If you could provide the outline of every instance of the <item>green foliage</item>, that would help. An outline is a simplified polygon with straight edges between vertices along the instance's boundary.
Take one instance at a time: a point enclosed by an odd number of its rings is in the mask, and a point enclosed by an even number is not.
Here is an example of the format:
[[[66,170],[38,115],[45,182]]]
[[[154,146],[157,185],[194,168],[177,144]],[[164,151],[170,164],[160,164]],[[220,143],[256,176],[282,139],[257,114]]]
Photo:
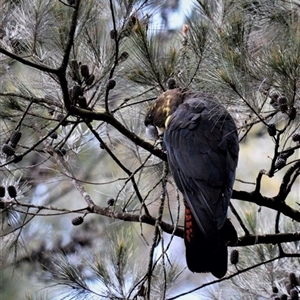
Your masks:
[[[129,65],[128,76],[129,79],[137,83],[147,86],[158,86],[164,90],[167,79],[173,76],[174,68],[176,67],[178,56],[176,49],[173,47],[162,49],[161,45],[163,37],[159,37],[153,36],[148,38],[146,32],[139,28],[138,31],[133,35],[131,40],[132,44],[130,47],[132,51],[133,59],[133,65]]]
[[[50,284],[64,286],[63,291],[68,300],[73,298],[80,299],[133,299],[138,296],[143,296],[145,292],[145,280],[144,271],[145,263],[144,258],[140,259],[139,258],[131,230],[127,230],[115,231],[108,233],[108,237],[104,242],[107,248],[96,250],[93,256],[69,256],[62,253],[53,256],[52,261],[45,274],[45,279]],[[151,295],[155,298],[159,298],[163,289],[167,289],[167,292],[174,290],[175,283],[182,281],[182,272],[175,263],[163,266],[160,261],[151,275],[153,288]],[[162,281],[163,274],[167,275],[166,281]]]

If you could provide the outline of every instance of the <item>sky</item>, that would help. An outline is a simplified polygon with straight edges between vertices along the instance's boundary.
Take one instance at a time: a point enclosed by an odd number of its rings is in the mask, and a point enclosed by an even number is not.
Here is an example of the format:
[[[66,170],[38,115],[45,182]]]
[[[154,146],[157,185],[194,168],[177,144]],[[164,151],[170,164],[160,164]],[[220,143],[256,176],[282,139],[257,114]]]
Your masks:
[[[192,4],[194,3],[194,0],[181,0],[180,2],[180,6],[178,10],[178,11],[175,12],[170,14],[170,19],[169,21],[170,29],[175,29],[182,25],[184,22],[184,17],[190,13],[192,8]]]
[[[178,10],[174,11],[170,11],[169,16],[169,21],[168,26],[169,24],[169,29],[176,29],[181,28],[181,27],[184,23],[185,16],[189,15],[192,9],[192,4],[196,1],[194,0],[180,0],[179,6]],[[160,28],[161,26],[161,19],[160,12],[156,14],[152,15],[152,24],[154,28]]]

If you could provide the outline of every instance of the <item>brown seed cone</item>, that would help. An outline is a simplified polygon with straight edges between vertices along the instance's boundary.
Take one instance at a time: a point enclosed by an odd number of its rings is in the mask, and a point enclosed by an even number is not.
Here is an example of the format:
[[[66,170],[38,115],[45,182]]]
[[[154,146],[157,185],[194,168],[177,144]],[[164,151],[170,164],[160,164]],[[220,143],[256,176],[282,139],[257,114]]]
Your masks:
[[[0,196],[2,199],[5,195],[5,187],[1,186],[0,187]]]
[[[53,131],[50,135],[50,138],[55,139],[59,138],[58,137],[58,135],[56,131],[54,133]]]
[[[297,279],[295,273],[291,272],[289,275],[289,282],[290,282],[292,286],[297,286],[298,284]]]
[[[85,78],[87,78],[91,75],[89,73],[89,69],[88,65],[84,64],[80,66],[81,75]]]
[[[230,260],[231,264],[235,264],[234,265],[238,264],[239,260],[239,251],[237,250],[232,250],[231,254],[230,255]]]
[[[108,198],[107,201],[107,205],[109,206],[113,206],[115,202],[115,199],[113,198]]]
[[[72,219],[72,224],[75,226],[81,225],[84,221],[83,217],[79,216],[76,217]]]
[[[290,299],[293,300],[299,300],[299,295],[298,290],[294,288],[294,290],[293,288],[290,292]]]
[[[15,198],[17,196],[17,192],[15,186],[11,186],[13,185],[9,186],[8,186],[7,190],[9,195],[11,198]]]
[[[22,135],[23,134],[19,131],[17,130],[13,132],[10,138],[10,142],[12,147],[15,148],[18,143],[19,142]]]
[[[275,124],[268,124],[267,131],[268,129],[268,134],[271,136],[275,136],[276,134],[276,128]]]
[[[93,81],[94,83],[95,76],[96,75],[92,74],[87,78],[85,80],[86,85],[89,85],[87,86],[92,85]]]
[[[296,118],[297,112],[296,108],[295,107],[291,107],[289,111],[289,117],[292,121],[293,120]]]
[[[117,36],[117,30],[112,29],[110,32],[110,37],[111,39],[115,39]]]
[[[275,163],[275,168],[279,170],[283,168],[286,164],[286,160],[284,158],[280,157],[278,157]]]
[[[115,86],[116,85],[116,81],[114,79],[110,79],[107,84],[107,88],[108,90],[112,90]]]
[[[168,89],[171,89],[169,90],[174,89],[176,88],[176,80],[173,78],[169,78],[167,81],[167,85]]]
[[[86,108],[88,107],[86,98],[83,96],[79,96],[78,99],[78,103],[80,107],[85,109]]]
[[[2,148],[2,152],[8,156],[13,156],[15,153],[15,151],[13,147],[7,144],[4,144]]]
[[[122,52],[118,59],[119,64],[120,63],[126,60],[129,56],[128,52],[124,51],[126,52]]]
[[[300,142],[300,133],[295,133],[294,135],[293,133],[292,139],[294,142],[298,142],[296,141]]]
[[[282,96],[281,96],[278,98],[278,102],[279,108],[282,112],[286,112],[288,109],[287,101],[286,97]]]

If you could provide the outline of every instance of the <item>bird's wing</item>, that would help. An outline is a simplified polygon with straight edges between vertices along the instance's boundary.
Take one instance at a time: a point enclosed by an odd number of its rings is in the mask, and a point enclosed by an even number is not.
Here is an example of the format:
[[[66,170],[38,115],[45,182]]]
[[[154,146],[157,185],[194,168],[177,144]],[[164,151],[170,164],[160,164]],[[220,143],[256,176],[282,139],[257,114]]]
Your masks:
[[[223,106],[207,97],[199,95],[188,99],[182,104],[176,110],[169,119],[167,129],[164,135],[164,146],[166,149],[171,172],[179,189],[183,194],[203,235],[212,234],[222,227],[227,217],[227,211],[234,181],[238,155],[238,140],[235,123]]]

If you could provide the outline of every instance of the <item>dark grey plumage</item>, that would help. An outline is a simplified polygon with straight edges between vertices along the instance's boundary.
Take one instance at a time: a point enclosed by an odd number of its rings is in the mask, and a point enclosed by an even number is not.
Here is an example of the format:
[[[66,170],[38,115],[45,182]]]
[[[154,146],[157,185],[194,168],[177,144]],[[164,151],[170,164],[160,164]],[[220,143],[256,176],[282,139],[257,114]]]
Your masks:
[[[230,241],[233,245],[237,240],[237,234],[232,224],[227,218],[227,212],[234,182],[239,150],[236,126],[231,116],[221,104],[208,94],[183,92],[179,98],[180,89],[176,89],[165,92],[156,100],[146,117],[145,122],[146,126],[150,125],[163,126],[165,130],[163,140],[163,144],[166,151],[171,172],[178,188],[182,193],[186,202],[185,223],[185,240],[187,265],[192,272],[210,272],[217,277],[223,277],[227,270],[227,245]],[[172,93],[176,95],[174,103],[172,107]],[[164,114],[161,112],[166,112],[164,121],[160,120]]]

